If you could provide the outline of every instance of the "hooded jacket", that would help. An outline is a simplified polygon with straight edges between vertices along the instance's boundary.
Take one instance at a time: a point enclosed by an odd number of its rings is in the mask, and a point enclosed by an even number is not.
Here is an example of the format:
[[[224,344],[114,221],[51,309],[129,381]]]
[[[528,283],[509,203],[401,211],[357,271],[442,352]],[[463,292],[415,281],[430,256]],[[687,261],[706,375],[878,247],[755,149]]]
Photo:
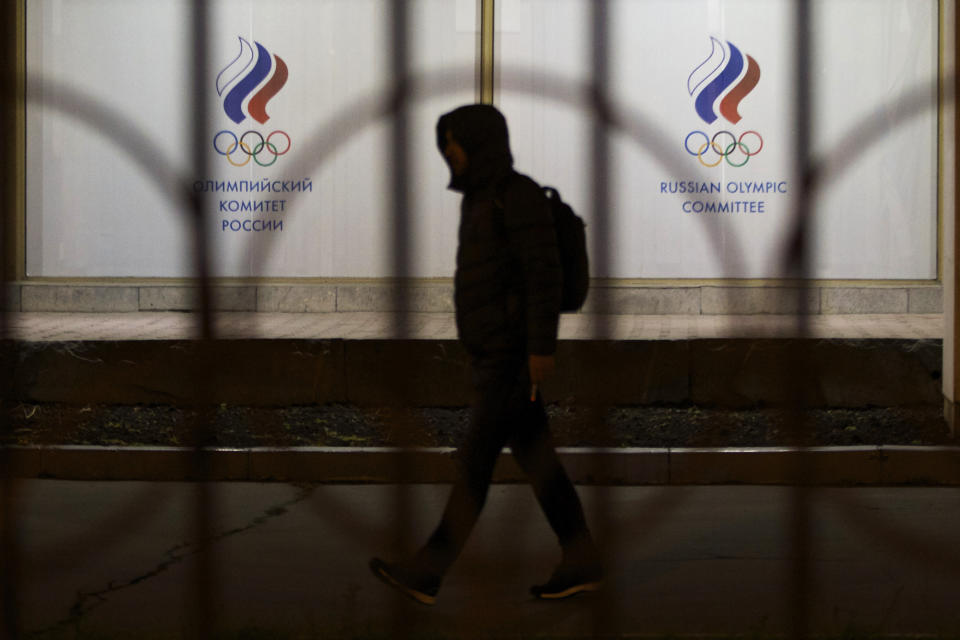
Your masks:
[[[539,185],[528,177],[514,171],[506,121],[499,111],[489,105],[466,105],[442,116],[437,123],[437,141],[442,153],[446,145],[446,131],[450,132],[467,154],[467,169],[462,176],[451,175],[449,188],[462,193],[454,294],[458,334],[461,342],[470,354],[478,358],[553,354],[555,350],[561,295],[561,272],[554,225],[549,205]]]

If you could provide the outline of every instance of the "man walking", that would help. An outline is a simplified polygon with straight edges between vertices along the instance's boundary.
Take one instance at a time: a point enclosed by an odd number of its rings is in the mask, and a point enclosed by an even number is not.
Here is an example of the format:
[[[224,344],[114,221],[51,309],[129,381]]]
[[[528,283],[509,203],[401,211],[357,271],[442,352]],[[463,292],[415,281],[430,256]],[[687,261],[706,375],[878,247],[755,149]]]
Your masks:
[[[563,558],[547,583],[530,588],[538,598],[562,598],[599,589],[602,573],[599,557],[587,527],[580,501],[554,450],[538,385],[553,371],[561,297],[561,272],[553,220],[547,199],[535,181],[514,171],[506,122],[500,111],[489,105],[466,105],[442,116],[437,123],[437,143],[451,171],[450,189],[463,193],[455,278],[455,308],[459,339],[471,357],[476,393],[469,430],[459,448],[459,474],[438,527],[413,559],[391,564],[374,557],[369,566],[377,577],[423,604],[434,604],[443,578],[460,553],[484,505],[496,460],[507,443],[532,485],[540,505],[559,540]]]

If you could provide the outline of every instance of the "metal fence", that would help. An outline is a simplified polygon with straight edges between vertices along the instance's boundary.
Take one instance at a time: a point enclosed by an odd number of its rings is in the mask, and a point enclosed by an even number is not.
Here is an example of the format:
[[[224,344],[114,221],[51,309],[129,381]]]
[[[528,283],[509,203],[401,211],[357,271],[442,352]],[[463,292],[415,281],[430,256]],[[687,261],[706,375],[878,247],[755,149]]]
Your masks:
[[[393,241],[391,249],[393,275],[400,279],[410,276],[411,235],[409,110],[413,101],[453,91],[474,69],[454,69],[420,78],[410,73],[410,1],[386,0],[394,86],[360,104],[350,105],[308,142],[310,166],[320,166],[351,133],[383,118],[390,122],[392,151],[387,161],[391,174]],[[586,166],[592,181],[590,196],[596,212],[590,231],[592,260],[598,272],[610,273],[610,218],[611,133],[625,133],[639,146],[656,149],[668,146],[655,125],[640,114],[623,111],[610,100],[610,9],[607,0],[589,1],[590,83],[584,87],[558,77],[542,77],[545,96],[590,110],[592,140]],[[200,292],[197,335],[201,353],[218,339],[212,303],[209,244],[205,232],[206,194],[193,191],[192,182],[172,167],[157,167],[148,142],[132,123],[92,96],[78,95],[68,88],[45,83],[44,95],[56,97],[57,107],[95,129],[121,149],[131,163],[150,168],[161,188],[195,221],[191,248],[193,269]],[[836,156],[814,162],[810,146],[812,102],[810,65],[813,2],[796,0],[794,20],[796,41],[795,96],[798,105],[793,142],[795,175],[801,177],[793,218],[793,238],[783,258],[784,271],[802,283],[809,281],[811,248],[812,196],[867,149],[869,145],[840,144]],[[201,479],[194,484],[193,534],[199,542],[192,590],[196,611],[190,637],[209,638],[216,636],[216,584],[219,570],[209,548],[217,536],[211,515],[218,507],[209,482],[201,480],[209,469],[209,448],[216,398],[213,385],[218,363],[208,356],[193,373],[196,408],[194,461]],[[815,501],[823,499],[806,481],[811,472],[805,457],[798,457],[790,503],[792,573],[789,586],[790,638],[808,638],[812,594],[811,559],[815,552],[810,511]],[[23,565],[17,505],[22,496],[17,478],[3,477],[0,495],[0,612],[3,621],[0,637],[11,639],[25,637],[18,605],[19,584],[25,574],[49,568]],[[136,534],[142,520],[163,498],[155,486],[146,485],[136,499],[95,527],[93,536],[75,539],[60,555],[81,555]],[[195,139],[206,138],[205,74],[211,17],[208,2],[192,1],[190,28],[193,45],[192,96],[186,96],[196,121]],[[877,538],[920,562],[930,562],[929,542],[872,516],[868,510],[849,508],[855,499],[843,505],[856,526],[870,529]],[[612,513],[614,507],[602,487],[595,494],[597,536],[604,541],[608,563],[614,563],[620,544]],[[313,503],[320,518],[333,518],[342,529],[364,537],[363,522],[348,506],[317,495]],[[396,538],[382,541],[402,550],[410,539],[407,515],[414,506],[404,481],[399,482],[395,494]],[[595,599],[595,637],[615,637],[622,631],[614,598]],[[656,497],[630,518],[652,526],[669,517],[682,495]],[[785,411],[798,450],[807,442],[806,401],[799,393]],[[3,83],[3,122],[5,136],[11,134],[19,78],[9,72]],[[896,111],[905,119],[916,113],[937,108],[925,90],[899,97]],[[15,278],[11,265],[15,210],[3,208],[4,285]],[[395,288],[394,336],[409,335],[407,288]],[[782,363],[785,379],[802,378],[808,369],[803,346],[793,349]],[[862,122],[846,139],[877,140],[889,124],[875,119]],[[593,328],[597,338],[609,335],[609,304],[601,287]],[[802,339],[808,335],[805,287],[800,285],[793,337]],[[602,407],[594,407],[588,425],[598,443],[610,441]],[[407,637],[417,631],[399,602],[395,612],[395,637]],[[960,579],[960,558],[954,549],[938,548],[937,561]],[[0,339],[15,352],[21,346],[3,313],[0,317]],[[503,87],[523,90],[522,74],[506,65],[501,71]],[[207,175],[207,151],[197,144],[192,159],[192,175]],[[16,20],[0,20],[8,55],[16,43]],[[398,478],[413,477],[410,458],[401,452],[396,455]],[[400,433],[415,417],[399,407],[390,416]],[[464,637],[486,612],[467,609],[463,616]],[[16,165],[15,144],[6,138],[1,146],[8,167]],[[952,103],[954,86],[939,86],[941,98]],[[4,191],[13,191],[14,172],[4,172]],[[6,468],[7,447],[0,447],[0,468]],[[41,94],[28,89],[27,102],[32,105]],[[0,430],[7,434],[6,413],[0,413]],[[678,176],[683,168],[667,167]]]

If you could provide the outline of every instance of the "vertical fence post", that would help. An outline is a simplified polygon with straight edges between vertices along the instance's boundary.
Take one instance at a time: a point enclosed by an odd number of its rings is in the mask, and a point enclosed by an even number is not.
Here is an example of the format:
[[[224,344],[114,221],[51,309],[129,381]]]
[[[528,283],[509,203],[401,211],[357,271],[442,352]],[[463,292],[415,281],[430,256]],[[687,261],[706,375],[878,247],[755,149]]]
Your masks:
[[[205,0],[194,0],[192,10],[193,61],[191,83],[192,91],[188,99],[188,113],[192,113],[193,123],[190,142],[193,150],[192,164],[195,176],[202,180],[208,173],[207,145],[201,143],[207,139],[208,115],[206,96],[207,84],[207,70],[209,57],[208,34],[209,13],[208,4]],[[192,213],[194,250],[193,265],[199,288],[200,336],[201,340],[210,340],[213,336],[211,295],[209,277],[209,241],[205,206],[207,198],[203,192],[193,192],[192,199],[193,209]]]
[[[20,214],[17,194],[19,190],[17,183],[21,163],[17,155],[20,146],[17,142],[23,134],[19,129],[20,64],[18,28],[21,24],[20,11],[25,8],[21,2],[3,2],[0,12],[0,96],[0,173],[0,277],[0,361],[7,361],[0,373],[0,392],[4,397],[12,388],[12,367],[8,365],[13,356],[13,345],[10,340],[7,314],[11,307],[9,283],[16,277],[19,252],[16,246],[18,240],[15,222]],[[18,600],[20,569],[19,556],[20,552],[16,514],[16,481],[10,469],[6,444],[11,429],[6,406],[0,413],[0,639],[13,640],[19,637],[19,611]]]
[[[610,233],[610,218],[609,173],[611,166],[609,158],[609,140],[608,136],[610,112],[609,97],[609,50],[608,41],[609,7],[607,0],[594,0],[590,3],[591,11],[591,26],[592,124],[591,175],[592,179],[591,194],[593,213],[591,236],[591,263],[595,275],[609,273],[610,261],[609,243]],[[600,320],[594,328],[598,330],[609,312],[606,288],[594,288],[594,295]],[[600,339],[607,337],[604,331],[594,337]]]
[[[590,2],[591,90],[591,178],[592,224],[590,253],[593,276],[610,274],[610,250],[610,173],[612,164],[610,160],[609,127],[611,117],[609,67],[609,46],[610,8],[608,0],[594,0]],[[619,549],[606,488],[599,485],[593,493],[597,513],[598,533],[604,549],[604,563],[609,570],[613,568]],[[597,636],[619,635],[618,604],[615,597],[597,598],[594,613],[594,631]],[[609,291],[606,287],[594,287],[592,294],[596,311],[593,329],[594,340],[610,340]],[[612,444],[606,419],[606,406],[594,406],[589,420],[599,444],[606,447]],[[603,464],[602,455],[598,454],[592,463],[599,473]]]
[[[0,207],[0,254],[2,258],[3,281],[5,285],[17,277],[19,256],[16,220],[20,213],[18,193],[21,189],[17,183],[21,162],[17,155],[20,149],[18,142],[22,135],[17,117],[20,95],[19,65],[21,58],[19,50],[20,40],[18,32],[20,2],[7,1],[0,12],[0,23],[2,27],[2,54],[0,58],[0,73],[2,77],[0,103],[0,142],[2,146],[2,165],[0,169]],[[7,291],[5,287],[0,293],[6,303]],[[9,306],[4,303],[3,310],[9,310]]]
[[[385,157],[390,163],[389,170],[392,199],[392,258],[394,339],[406,339],[409,330],[408,309],[408,289],[410,249],[410,227],[409,154],[410,146],[409,125],[410,79],[408,66],[409,52],[408,26],[410,6],[407,0],[391,0],[389,16],[389,50],[385,53],[391,61],[389,82],[394,85],[390,112],[391,124],[391,150]],[[411,499],[406,481],[409,476],[411,462],[402,450],[395,458],[395,471],[398,479],[394,498],[395,548],[399,553],[404,551],[410,536]],[[414,629],[399,600],[394,611],[394,635],[399,638],[408,637]],[[397,406],[393,419],[406,427],[405,406]],[[406,438],[401,436],[401,445],[405,445]]]
[[[786,407],[788,423],[792,439],[800,454],[790,492],[790,557],[792,571],[788,587],[790,614],[790,637],[797,640],[808,637],[809,629],[811,531],[810,526],[811,494],[807,485],[809,466],[804,450],[807,440],[805,430],[806,397],[802,389],[807,360],[804,349],[796,343],[784,363],[787,384],[793,386],[790,394],[793,406]],[[811,159],[812,112],[811,59],[813,52],[811,40],[811,4],[809,0],[796,0],[795,9],[796,46],[795,71],[796,122],[794,140],[794,174],[800,180],[794,214],[794,240],[788,257],[788,272],[800,280],[795,340],[800,341],[806,336],[807,308],[805,285],[808,275],[810,200],[810,187],[813,179]]]
[[[197,416],[194,426],[195,448],[194,457],[195,483],[193,532],[197,546],[192,605],[196,618],[193,633],[200,639],[211,638],[217,626],[215,619],[216,568],[211,546],[215,502],[209,476],[209,456],[206,448],[212,440],[212,413],[215,372],[212,351],[214,335],[207,212],[208,197],[203,191],[191,194],[193,237],[193,267],[198,285],[199,329],[198,361],[194,373],[197,377],[194,400]],[[187,107],[193,122],[189,143],[193,150],[192,169],[197,180],[208,176],[208,146],[202,143],[207,139],[208,123],[207,95],[209,50],[209,3],[205,0],[194,0],[191,9],[193,56],[191,71],[191,91],[187,97]]]
[[[394,289],[394,306],[396,313],[395,337],[405,337],[408,329],[406,312],[407,282],[409,275],[410,224],[409,217],[409,105],[408,30],[409,8],[407,0],[392,0],[391,7],[390,42],[391,78],[394,88],[391,113],[392,117],[390,167],[393,207],[392,274],[396,281]]]

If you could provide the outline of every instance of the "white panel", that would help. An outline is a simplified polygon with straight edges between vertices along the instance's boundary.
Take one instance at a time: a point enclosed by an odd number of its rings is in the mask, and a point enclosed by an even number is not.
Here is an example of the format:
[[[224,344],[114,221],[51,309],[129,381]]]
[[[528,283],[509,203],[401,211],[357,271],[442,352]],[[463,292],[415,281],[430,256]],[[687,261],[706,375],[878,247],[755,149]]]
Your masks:
[[[206,138],[190,139],[195,111],[187,102],[192,56],[188,41],[189,3],[184,0],[38,0],[27,4],[30,88],[36,92],[40,77],[69,86],[110,108],[113,134],[131,127],[146,139],[146,167],[135,164],[109,136],[77,121],[75,106],[48,95],[28,107],[27,263],[31,276],[188,276],[191,222],[155,179],[168,166],[192,182],[232,185],[309,181],[313,188],[305,193],[216,191],[208,208],[217,275],[388,277],[391,240],[390,131],[388,118],[364,111],[390,84],[389,4],[381,0],[218,0],[213,3]],[[793,3],[786,0],[621,0],[611,3],[611,72],[614,97],[637,125],[613,134],[611,270],[606,275],[622,277],[777,277],[796,184],[790,174],[794,124]],[[885,126],[851,146],[865,148],[848,166],[832,166],[815,215],[815,276],[831,278],[933,278],[936,274],[936,113],[930,108],[906,121],[892,102],[916,86],[927,86],[932,105],[937,58],[937,0],[820,0],[816,5],[814,149],[822,155],[834,150],[866,116]],[[581,104],[561,101],[550,91],[589,79],[589,3],[582,0],[503,0],[497,3],[498,100],[511,126],[517,168],[555,186],[591,221],[589,182],[590,118]],[[477,32],[475,5],[459,0],[414,1],[410,40],[413,69],[423,74],[409,120],[414,276],[449,276],[453,269],[458,197],[444,189],[448,174],[433,142],[437,115],[474,98]],[[703,122],[687,81],[712,50],[712,37],[753,57],[762,72],[758,84],[739,103],[740,122]],[[261,124],[249,116],[250,99],[276,75],[276,63],[240,104],[246,120],[231,121],[215,80],[241,50],[241,38],[285,60],[289,79],[265,107],[270,118]],[[291,150],[270,167],[234,167],[212,147],[215,133],[222,130],[291,137]],[[682,144],[699,129],[711,135],[727,129],[754,147],[763,136],[763,149],[743,166],[705,167]],[[742,200],[753,213],[685,213],[693,207],[735,207]],[[229,224],[252,225],[282,220],[283,231],[229,231]],[[208,153],[210,172],[197,176],[189,163],[198,146]],[[690,183],[720,186],[720,194],[671,194]],[[773,193],[730,194],[740,183],[778,185]],[[284,211],[228,211],[232,207],[258,207],[265,199]]]
[[[936,139],[937,3],[913,0],[847,0],[835,2],[820,1],[816,6],[818,27],[814,36],[818,53],[814,71],[816,84],[814,120],[816,124],[815,149],[819,157],[854,150],[858,155],[850,162],[830,170],[832,182],[818,200],[816,223],[816,275],[827,277],[874,278],[936,278]],[[910,114],[898,106],[909,94],[922,96],[929,108],[918,114]],[[876,126],[869,135],[850,135],[868,122]]]
[[[124,151],[107,138],[72,118],[77,106],[48,94],[43,105],[32,101],[28,106],[28,182],[27,205],[28,274],[57,276],[118,275],[175,275],[182,271],[185,260],[182,215],[151,180],[156,174],[134,165]],[[186,68],[190,61],[183,36],[186,8],[184,2],[150,3],[47,1],[27,3],[30,88],[37,91],[39,78],[71,88],[117,114],[115,132],[123,125],[139,131],[150,142],[145,152],[158,163],[181,162],[190,153],[185,134],[188,120],[181,97],[186,89],[186,76],[169,70]]]
[[[633,126],[613,132],[610,272],[596,275],[633,278],[781,277],[782,251],[789,230],[796,182],[791,174],[795,124],[794,3],[786,0],[622,0],[611,2],[611,92]],[[869,151],[847,170],[837,169],[816,204],[814,275],[826,278],[936,278],[936,121],[934,84],[937,69],[936,0],[822,0],[814,5],[816,59],[812,63],[815,138],[810,142],[819,153],[834,147],[867,115],[887,123]],[[590,222],[594,215],[589,202],[590,116],[585,106],[558,101],[550,91],[571,82],[586,85],[589,80],[589,6],[576,0],[503,0],[498,6],[523,19],[520,31],[498,34],[500,61],[499,102],[509,120],[519,169],[556,186]],[[748,76],[749,62],[704,105],[717,119],[708,123],[696,109],[698,95],[724,72],[733,57],[731,44],[761,70],[758,83],[744,95],[731,119],[718,112],[720,104]],[[684,150],[684,140],[697,151],[702,144],[700,130],[726,148],[731,134],[753,154],[741,167],[744,158],[698,157]],[[926,86],[929,108],[906,122],[895,109],[882,106],[919,86]],[[720,193],[673,193],[691,185]],[[701,67],[713,50],[715,38],[721,59]],[[747,212],[694,212],[702,207]]]
[[[387,166],[392,157],[389,122],[382,100],[390,86],[389,3],[379,0],[219,0],[210,3],[212,16],[206,134],[202,140],[190,139],[195,111],[187,102],[192,54],[188,40],[189,4],[183,0],[40,0],[28,3],[30,87],[38,88],[38,78],[65,83],[116,113],[147,140],[157,167],[169,166],[191,183],[214,186],[207,208],[215,274],[227,276],[389,277],[393,211]],[[136,167],[109,136],[76,121],[69,104],[31,102],[28,111],[28,274],[38,276],[188,276],[191,227],[181,205],[150,183],[157,169]],[[412,223],[419,236],[414,248],[413,276],[449,276],[452,270],[456,230],[456,199],[445,193],[446,169],[434,145],[433,125],[440,112],[474,99],[476,30],[465,29],[464,3],[418,0],[411,4],[411,67],[418,75],[460,69],[452,84],[421,83],[410,112]],[[254,97],[283,75],[276,56],[285,63],[287,80],[259,112]],[[189,163],[198,145],[208,153],[209,172],[198,176]],[[222,152],[244,140],[247,151],[261,149],[255,161],[236,147],[229,157],[214,149],[215,137]],[[250,82],[232,111],[227,107],[231,90]],[[272,188],[306,181],[311,189],[273,192]],[[249,191],[249,184],[270,184],[271,191]],[[279,224],[283,230],[244,231]],[[262,59],[265,72],[255,73]]]

